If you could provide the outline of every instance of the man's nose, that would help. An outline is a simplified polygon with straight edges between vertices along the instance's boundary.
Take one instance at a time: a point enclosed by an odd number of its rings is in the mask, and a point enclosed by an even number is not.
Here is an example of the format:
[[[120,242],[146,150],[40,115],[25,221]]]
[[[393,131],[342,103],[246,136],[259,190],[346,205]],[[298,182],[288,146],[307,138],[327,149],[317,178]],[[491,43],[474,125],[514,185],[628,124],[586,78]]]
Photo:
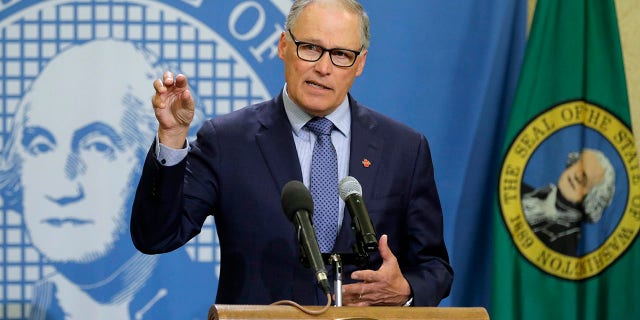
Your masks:
[[[326,75],[326,74],[330,74],[333,67],[334,67],[332,61],[331,62],[330,52],[326,51],[325,51],[320,58],[315,64],[315,70],[320,73]]]
[[[63,206],[82,200],[85,196],[84,190],[82,183],[79,179],[81,174],[86,171],[86,163],[74,152],[70,152],[66,158],[60,163],[57,165],[62,165],[63,167],[54,166],[54,170],[61,170],[56,172],[52,172],[52,177],[54,181],[49,182],[53,185],[46,194],[45,197],[50,201],[58,205]]]
[[[46,195],[47,199],[61,206],[64,206],[81,200],[85,197],[83,186],[78,182],[74,191],[67,194],[62,195],[58,196],[54,196]]]
[[[69,154],[66,160],[64,170],[66,178],[71,180],[76,179],[80,175],[86,171],[86,163],[80,157],[77,153],[74,152]]]

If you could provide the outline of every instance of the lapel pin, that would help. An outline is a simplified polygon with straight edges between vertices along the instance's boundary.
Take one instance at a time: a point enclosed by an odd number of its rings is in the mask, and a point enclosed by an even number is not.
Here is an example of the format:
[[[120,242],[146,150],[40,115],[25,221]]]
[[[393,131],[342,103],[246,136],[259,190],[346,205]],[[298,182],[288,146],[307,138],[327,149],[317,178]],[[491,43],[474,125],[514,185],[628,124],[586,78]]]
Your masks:
[[[362,165],[366,168],[370,167],[372,163],[367,159],[366,158],[362,160]]]

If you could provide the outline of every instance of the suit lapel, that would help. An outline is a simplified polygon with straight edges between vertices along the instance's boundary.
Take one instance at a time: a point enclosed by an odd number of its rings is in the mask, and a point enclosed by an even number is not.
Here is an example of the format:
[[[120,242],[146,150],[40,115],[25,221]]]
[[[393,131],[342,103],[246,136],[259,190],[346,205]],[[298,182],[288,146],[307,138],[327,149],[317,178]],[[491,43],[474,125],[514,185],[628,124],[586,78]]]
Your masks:
[[[349,175],[357,179],[362,186],[364,199],[370,198],[374,189],[375,178],[379,169],[380,160],[383,144],[382,136],[378,132],[378,126],[375,120],[371,116],[370,111],[360,105],[349,95],[351,114],[351,140],[349,166]],[[342,224],[334,249],[335,252],[351,252],[350,239],[354,239],[351,229],[351,218],[346,207]]]
[[[277,98],[268,103],[263,104],[259,111],[258,119],[263,126],[256,134],[256,141],[267,165],[276,184],[280,191],[287,182],[293,180],[297,180],[302,181],[302,175],[294,141],[292,136],[291,127],[285,112],[281,93]]]
[[[352,110],[351,144],[349,166],[349,174],[357,179],[363,188],[363,195],[365,198],[371,196],[374,189],[374,181],[379,168],[380,159],[383,145],[383,140],[379,133],[377,124],[371,117],[368,110],[361,108],[354,102]]]

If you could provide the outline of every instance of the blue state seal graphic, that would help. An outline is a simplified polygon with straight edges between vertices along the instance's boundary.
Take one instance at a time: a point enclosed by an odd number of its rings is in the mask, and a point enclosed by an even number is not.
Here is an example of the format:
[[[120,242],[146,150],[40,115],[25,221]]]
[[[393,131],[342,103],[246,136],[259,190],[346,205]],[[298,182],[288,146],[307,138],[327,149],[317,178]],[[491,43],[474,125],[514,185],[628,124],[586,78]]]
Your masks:
[[[133,248],[128,229],[131,204],[146,152],[154,138],[157,125],[150,102],[153,91],[152,82],[167,70],[187,74],[197,102],[197,120],[215,117],[270,98],[283,88],[283,79],[271,75],[282,73],[282,66],[277,56],[277,45],[291,1],[197,1],[118,1],[114,0],[54,1],[3,1],[0,5],[0,22],[2,63],[0,94],[2,98],[0,178],[2,242],[0,296],[0,319],[63,319],[82,318],[127,319],[206,318],[206,311],[215,300],[220,255],[213,220],[207,221],[201,233],[184,247],[165,255],[144,256]],[[176,276],[176,270],[189,275],[188,279]]]
[[[528,122],[512,142],[505,156],[501,171],[499,185],[499,201],[503,221],[521,255],[543,272],[563,279],[577,281],[595,277],[617,261],[634,242],[640,230],[640,172],[633,136],[628,126],[605,108],[589,101],[575,100],[557,104],[542,112]]]

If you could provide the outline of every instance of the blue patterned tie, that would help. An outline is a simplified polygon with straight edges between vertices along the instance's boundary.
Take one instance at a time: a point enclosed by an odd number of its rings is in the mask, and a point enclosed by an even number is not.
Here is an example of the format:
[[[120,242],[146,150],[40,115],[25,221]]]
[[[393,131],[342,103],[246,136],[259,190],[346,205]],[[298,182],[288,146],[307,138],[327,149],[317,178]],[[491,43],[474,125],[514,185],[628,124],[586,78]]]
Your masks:
[[[331,141],[331,131],[333,128],[333,124],[329,119],[316,117],[310,120],[305,126],[317,136],[317,140],[314,146],[312,156],[310,190],[314,203],[314,209],[313,220],[319,245],[322,252],[328,253],[332,250],[338,230],[339,195],[338,190],[338,174],[337,157],[335,149]]]

